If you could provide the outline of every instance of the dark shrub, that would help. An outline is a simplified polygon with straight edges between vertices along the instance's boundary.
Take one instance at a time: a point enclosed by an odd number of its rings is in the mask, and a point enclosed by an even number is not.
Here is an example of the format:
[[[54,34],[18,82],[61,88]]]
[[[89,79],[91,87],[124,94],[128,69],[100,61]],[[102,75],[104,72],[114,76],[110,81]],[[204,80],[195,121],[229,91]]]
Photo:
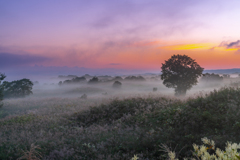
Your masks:
[[[79,98],[83,99],[87,99],[87,95],[85,94],[84,94]]]
[[[122,84],[121,82],[117,81],[115,81],[112,86],[114,88],[121,88]]]

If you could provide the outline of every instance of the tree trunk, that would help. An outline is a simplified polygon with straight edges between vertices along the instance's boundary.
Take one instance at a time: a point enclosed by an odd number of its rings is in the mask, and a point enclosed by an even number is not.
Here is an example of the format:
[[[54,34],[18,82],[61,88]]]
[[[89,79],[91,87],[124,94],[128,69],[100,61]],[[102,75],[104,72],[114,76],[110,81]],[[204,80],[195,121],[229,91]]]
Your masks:
[[[179,87],[175,89],[175,96],[179,97],[177,96],[183,96],[183,98],[186,94],[186,90],[187,91],[185,88]]]

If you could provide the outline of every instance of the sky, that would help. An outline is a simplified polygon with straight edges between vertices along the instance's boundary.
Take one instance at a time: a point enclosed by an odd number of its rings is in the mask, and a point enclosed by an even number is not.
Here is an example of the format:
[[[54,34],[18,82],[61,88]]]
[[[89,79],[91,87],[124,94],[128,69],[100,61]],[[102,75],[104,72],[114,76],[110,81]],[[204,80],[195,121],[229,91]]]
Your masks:
[[[240,4],[240,0],[201,0],[201,1],[189,0],[84,0],[0,0],[0,73],[10,69],[17,70],[35,66],[47,67],[58,67],[102,69],[131,70],[160,70],[161,64],[175,54],[185,54],[194,59],[202,67],[206,69],[221,69],[240,68],[240,12],[239,8]]]

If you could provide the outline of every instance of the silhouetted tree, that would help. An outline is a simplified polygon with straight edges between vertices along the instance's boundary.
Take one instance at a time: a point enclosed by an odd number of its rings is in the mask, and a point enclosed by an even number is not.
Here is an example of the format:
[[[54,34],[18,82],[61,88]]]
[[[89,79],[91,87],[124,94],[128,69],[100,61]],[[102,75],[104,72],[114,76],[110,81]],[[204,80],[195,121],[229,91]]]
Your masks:
[[[86,80],[86,78],[84,77],[75,77],[70,80],[66,80],[62,82],[63,81],[59,81],[58,85],[60,86],[63,85],[68,84],[66,85],[71,84],[77,84],[83,82],[87,81]]]
[[[90,84],[94,84],[99,82],[98,77],[92,77],[94,78],[90,79],[88,83]]]
[[[18,80],[10,82],[4,81],[3,84],[4,92],[3,90],[4,98],[9,98],[26,97],[24,96],[32,94],[32,89],[33,83],[28,79],[20,79],[22,80]]]
[[[3,94],[4,88],[1,82],[2,82],[2,79],[3,81],[6,77],[5,74],[0,73],[0,107],[2,107],[2,105],[3,105],[1,101],[3,100]]]
[[[112,86],[114,88],[121,88],[122,84],[121,82],[117,81],[115,81]]]
[[[83,99],[87,99],[87,95],[85,94],[84,94],[79,98]]]
[[[58,85],[60,86],[64,83],[62,81],[59,81]]]
[[[197,78],[201,76],[204,69],[205,68],[201,68],[199,64],[194,60],[186,55],[174,55],[164,63],[161,68],[162,69],[162,73],[161,78],[163,81],[163,83],[166,87],[175,89],[175,95],[177,96],[181,95],[185,95],[187,90],[191,89],[193,85],[196,85],[198,81],[197,82]]]
[[[86,78],[84,77],[76,77],[72,79],[73,84],[74,83],[85,82],[86,80]]]

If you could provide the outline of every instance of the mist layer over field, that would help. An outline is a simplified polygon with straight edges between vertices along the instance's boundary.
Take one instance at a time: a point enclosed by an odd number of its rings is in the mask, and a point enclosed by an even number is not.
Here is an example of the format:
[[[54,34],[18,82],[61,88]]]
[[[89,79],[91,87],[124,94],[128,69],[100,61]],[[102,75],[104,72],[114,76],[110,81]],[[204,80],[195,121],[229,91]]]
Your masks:
[[[39,80],[38,82],[34,81],[33,94],[24,98],[6,99],[3,100],[4,105],[0,110],[0,159],[18,158],[35,146],[39,146],[39,151],[44,159],[108,159],[130,159],[133,155],[137,154],[140,159],[159,159],[159,157],[165,154],[159,151],[158,145],[162,143],[178,145],[182,147],[175,149],[178,151],[187,144],[189,146],[204,136],[216,134],[215,139],[216,143],[223,145],[229,137],[221,134],[228,130],[233,133],[238,129],[238,124],[231,124],[237,120],[235,110],[239,101],[239,84],[240,79],[237,77],[229,77],[225,78],[221,81],[203,81],[199,78],[199,83],[190,90],[185,97],[174,97],[174,89],[167,88],[163,85],[159,75],[152,75],[150,76],[143,76],[145,80],[130,80],[123,76],[119,82],[123,85],[115,87],[113,85],[116,81],[115,77],[98,77],[98,83],[88,83],[94,77],[87,77],[87,80],[80,83],[70,84],[65,81],[73,79],[68,77],[55,78]],[[220,122],[227,126],[235,125],[234,131],[230,128],[223,129],[217,125]],[[198,129],[204,125],[208,125],[200,131],[195,132],[191,127]],[[182,151],[184,156],[189,155],[186,149],[191,150],[189,147]],[[224,122],[224,116],[229,116],[225,119],[233,118],[234,120]],[[222,87],[230,87],[234,88],[219,89]],[[184,128],[185,123],[190,128]],[[229,115],[223,115],[221,114],[232,113]],[[229,140],[238,141],[234,138]]]
[[[98,83],[90,84],[88,82],[93,76],[87,77],[86,81],[78,83],[58,85],[61,80],[63,82],[72,79],[66,76],[63,78],[56,77],[54,78],[43,78],[38,81],[34,81],[34,85],[32,90],[33,94],[24,98],[8,99],[3,100],[4,104],[1,110],[0,117],[4,117],[8,115],[23,113],[28,113],[34,110],[38,110],[47,109],[53,105],[74,104],[76,105],[91,106],[97,105],[102,103],[110,101],[113,99],[122,99],[132,97],[162,97],[160,96],[174,97],[174,89],[164,86],[161,79],[159,75],[153,75],[143,76],[145,80],[141,81],[135,80],[126,80],[125,78],[128,76],[122,76],[123,79],[119,81],[122,85],[120,87],[116,88],[113,87],[113,83],[115,82],[114,77],[108,76],[109,77],[99,76],[98,79],[99,79]],[[181,99],[185,99],[199,95],[199,94],[203,95],[215,89],[218,89],[225,86],[230,86],[234,85],[234,82],[239,82],[240,80],[236,75],[231,75],[231,77],[223,79],[223,81],[203,81],[199,80],[199,83],[190,90],[187,91],[187,95],[184,97],[177,97]],[[86,97],[81,97],[86,94]]]

